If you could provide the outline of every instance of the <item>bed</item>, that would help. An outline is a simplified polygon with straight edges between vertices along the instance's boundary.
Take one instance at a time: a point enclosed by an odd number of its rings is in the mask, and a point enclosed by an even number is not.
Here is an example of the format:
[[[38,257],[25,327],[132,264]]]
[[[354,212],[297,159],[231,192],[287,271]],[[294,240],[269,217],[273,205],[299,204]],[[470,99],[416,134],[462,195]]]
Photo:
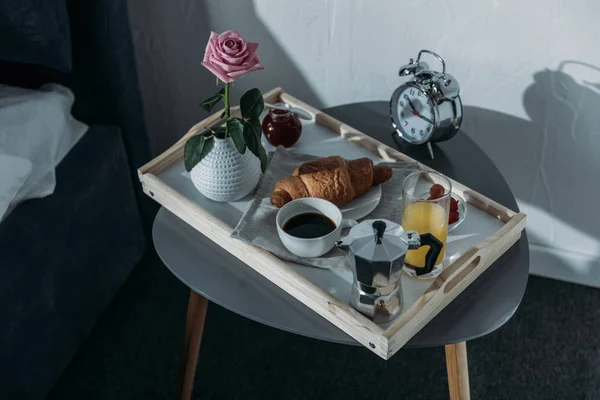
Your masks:
[[[52,143],[62,143],[62,150],[54,154],[55,168],[51,168],[55,183],[50,191],[31,186],[36,195],[23,197],[14,202],[0,224],[0,398],[43,399],[52,387],[145,251],[150,227],[156,207],[142,195],[136,182],[136,168],[149,160],[148,140],[145,130],[125,0],[101,0],[90,2],[58,0],[4,0],[0,5],[0,83],[11,90],[47,91],[49,87],[73,95],[71,115],[78,122],[70,137],[62,136]],[[21,171],[16,175],[11,172],[11,182],[22,181],[34,166],[29,157],[15,156],[4,151],[4,163]],[[46,138],[38,137],[31,142],[43,149]],[[8,176],[6,168],[0,175]]]

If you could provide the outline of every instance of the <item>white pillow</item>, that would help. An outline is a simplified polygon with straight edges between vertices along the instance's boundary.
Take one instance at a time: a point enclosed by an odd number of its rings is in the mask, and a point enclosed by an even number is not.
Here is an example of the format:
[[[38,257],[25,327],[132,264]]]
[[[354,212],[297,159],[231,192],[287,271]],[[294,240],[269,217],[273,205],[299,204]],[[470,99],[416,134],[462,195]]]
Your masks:
[[[30,161],[22,158],[4,154],[0,154],[0,219],[6,212],[9,206],[13,201],[19,191],[31,173],[32,169],[32,165]]]
[[[55,84],[47,84],[36,90],[0,85],[0,158],[0,210],[0,221],[8,208],[26,199],[44,197],[53,193],[55,186],[55,168],[72,147],[83,135],[87,130],[87,126],[72,117],[71,110],[74,100],[73,94],[65,87]]]

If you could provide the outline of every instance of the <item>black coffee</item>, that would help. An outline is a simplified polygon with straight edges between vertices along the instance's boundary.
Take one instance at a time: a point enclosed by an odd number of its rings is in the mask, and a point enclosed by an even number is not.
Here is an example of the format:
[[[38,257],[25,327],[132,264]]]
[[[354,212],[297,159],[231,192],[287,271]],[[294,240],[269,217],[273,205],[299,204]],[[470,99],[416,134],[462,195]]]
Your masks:
[[[321,237],[333,232],[336,228],[335,223],[325,215],[318,213],[304,213],[295,216],[288,220],[283,226],[284,231],[289,234],[296,237],[305,239]]]

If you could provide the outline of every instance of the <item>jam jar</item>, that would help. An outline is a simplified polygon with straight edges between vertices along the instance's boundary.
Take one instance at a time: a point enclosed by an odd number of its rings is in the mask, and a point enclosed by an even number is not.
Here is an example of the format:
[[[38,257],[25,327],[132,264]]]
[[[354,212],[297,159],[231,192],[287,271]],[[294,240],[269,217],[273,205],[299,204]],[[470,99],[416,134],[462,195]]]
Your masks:
[[[302,129],[302,125],[300,120],[297,115],[288,110],[270,109],[268,113],[265,117],[262,123],[262,129],[268,141],[274,146],[282,145],[287,148],[292,146],[297,142],[301,135]]]

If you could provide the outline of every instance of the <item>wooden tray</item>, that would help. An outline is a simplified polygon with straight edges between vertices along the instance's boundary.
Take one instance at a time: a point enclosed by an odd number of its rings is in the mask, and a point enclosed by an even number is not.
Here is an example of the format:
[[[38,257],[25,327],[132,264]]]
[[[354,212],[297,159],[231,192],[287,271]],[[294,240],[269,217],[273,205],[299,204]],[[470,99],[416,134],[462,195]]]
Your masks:
[[[182,161],[184,145],[188,138],[208,127],[223,123],[220,110],[196,125],[174,145],[162,154],[139,169],[139,177],[145,193],[204,235],[349,335],[382,358],[388,359],[395,353],[519,239],[525,226],[526,216],[522,213],[516,213],[457,182],[452,180],[453,191],[463,197],[473,210],[496,222],[484,237],[478,237],[478,242],[465,249],[435,280],[430,280],[412,300],[405,304],[403,312],[397,319],[386,325],[377,325],[305,276],[299,269],[261,249],[231,238],[231,234],[239,216],[232,217],[215,211],[213,204],[223,204],[207,201],[193,188],[192,183],[180,180],[176,185],[174,175],[183,175]],[[313,115],[315,125],[320,126],[362,148],[387,161],[415,161],[409,157],[285,93],[280,87],[263,95],[266,103],[281,101],[305,109]],[[239,107],[233,107],[232,116],[240,116]],[[245,209],[247,202],[237,203],[238,208]],[[419,169],[432,170],[420,163]]]

